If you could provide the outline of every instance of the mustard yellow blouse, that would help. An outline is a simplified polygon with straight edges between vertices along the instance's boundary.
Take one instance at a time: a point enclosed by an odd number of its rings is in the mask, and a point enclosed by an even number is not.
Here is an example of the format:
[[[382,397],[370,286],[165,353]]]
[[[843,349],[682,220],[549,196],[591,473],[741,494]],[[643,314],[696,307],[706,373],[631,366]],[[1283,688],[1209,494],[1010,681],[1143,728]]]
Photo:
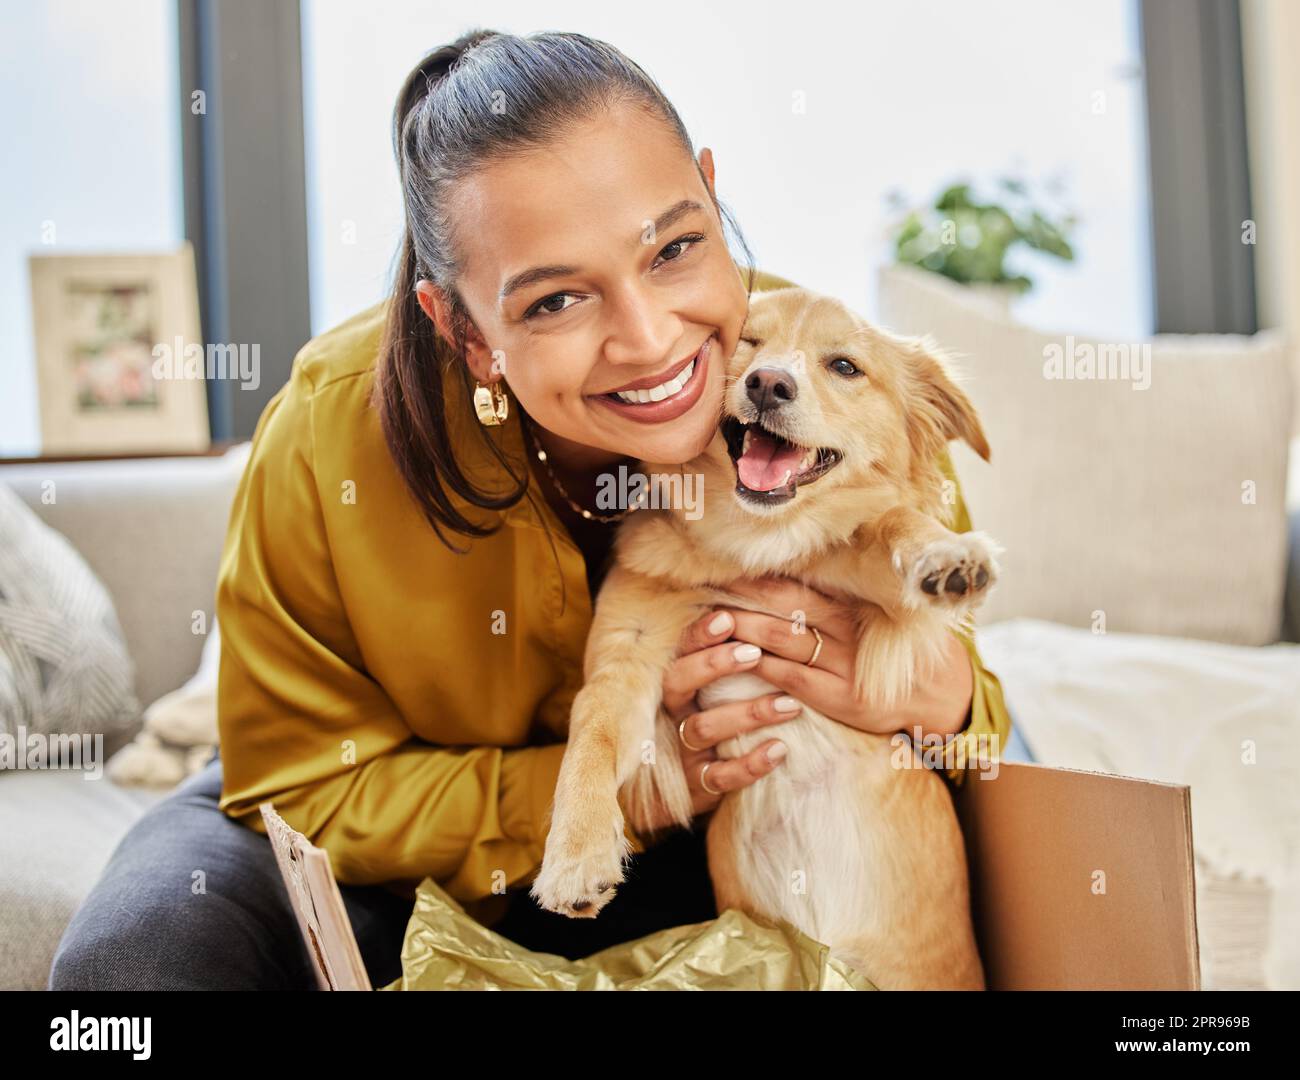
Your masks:
[[[269,402],[255,430],[250,460],[237,490],[220,567],[216,608],[222,637],[218,703],[224,780],[220,807],[228,816],[264,833],[257,803],[271,799],[286,821],[328,851],[340,883],[385,885],[408,896],[427,875],[490,926],[505,889],[527,885],[540,867],[568,712],[581,683],[583,650],[593,611],[583,556],[544,498],[525,499],[499,516],[505,524],[494,536],[477,540],[449,534],[466,555],[448,550],[422,518],[391,461],[369,396],[385,311],[380,303],[307,343],[295,359],[289,381]],[[459,380],[449,378],[447,415],[468,476],[493,491],[505,492],[511,482],[475,437],[476,416]],[[984,669],[972,639],[964,636],[975,676],[969,733],[997,733],[1004,747],[1011,725],[997,677]],[[516,411],[489,432],[514,461],[527,461]],[[453,495],[454,504],[479,522],[494,518]],[[761,273],[756,292],[791,283]],[[955,529],[971,526],[959,496]],[[628,829],[635,851],[645,844]],[[554,550],[537,509],[549,523]],[[960,784],[962,768],[946,774]]]

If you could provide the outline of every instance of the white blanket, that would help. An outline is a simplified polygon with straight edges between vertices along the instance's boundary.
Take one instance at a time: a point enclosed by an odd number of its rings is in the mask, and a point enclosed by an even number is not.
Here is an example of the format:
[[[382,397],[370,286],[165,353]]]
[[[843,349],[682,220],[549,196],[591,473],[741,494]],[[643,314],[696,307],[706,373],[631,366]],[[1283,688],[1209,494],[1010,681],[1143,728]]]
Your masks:
[[[1020,618],[980,627],[977,638],[981,657],[1001,681],[1009,709],[1037,762],[1190,785],[1199,892],[1203,874],[1227,877],[1237,875],[1266,882],[1272,892],[1263,968],[1269,988],[1300,989],[1300,645],[1236,646],[1180,638],[1114,633],[1099,634],[1050,622]]]

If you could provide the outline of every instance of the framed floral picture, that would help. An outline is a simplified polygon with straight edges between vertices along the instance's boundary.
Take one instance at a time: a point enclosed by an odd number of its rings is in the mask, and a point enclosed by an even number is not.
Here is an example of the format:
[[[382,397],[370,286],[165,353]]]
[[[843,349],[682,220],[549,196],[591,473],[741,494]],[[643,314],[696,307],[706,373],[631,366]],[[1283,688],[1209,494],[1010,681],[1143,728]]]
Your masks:
[[[210,445],[204,365],[175,362],[185,351],[203,351],[193,249],[187,241],[179,250],[159,253],[33,255],[29,258],[42,454],[94,454],[202,451]]]

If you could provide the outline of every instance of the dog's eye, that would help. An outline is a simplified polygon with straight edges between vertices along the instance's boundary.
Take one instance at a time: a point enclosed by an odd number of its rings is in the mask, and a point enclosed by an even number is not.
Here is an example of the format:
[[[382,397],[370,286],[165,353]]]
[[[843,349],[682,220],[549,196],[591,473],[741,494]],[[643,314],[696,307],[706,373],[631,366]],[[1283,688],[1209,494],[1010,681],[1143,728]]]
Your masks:
[[[851,377],[855,376],[859,376],[864,374],[853,362],[846,358],[842,357],[837,357],[830,361],[829,366],[835,370],[840,374]]]
[[[739,340],[742,342],[750,345],[756,347],[760,344],[759,340],[754,338],[742,336]]]

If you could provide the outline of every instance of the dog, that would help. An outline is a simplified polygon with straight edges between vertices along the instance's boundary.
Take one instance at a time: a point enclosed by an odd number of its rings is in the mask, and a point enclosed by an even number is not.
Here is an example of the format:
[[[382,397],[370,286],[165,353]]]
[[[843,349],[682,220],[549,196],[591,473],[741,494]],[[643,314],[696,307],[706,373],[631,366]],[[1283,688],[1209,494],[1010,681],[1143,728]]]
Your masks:
[[[903,702],[941,657],[945,634],[966,626],[997,580],[1000,546],[983,532],[954,533],[944,522],[951,500],[938,459],[950,439],[962,439],[988,462],[991,453],[975,410],[940,351],[927,339],[904,339],[876,327],[833,298],[792,286],[755,295],[728,371],[723,423],[704,453],[683,467],[640,463],[648,477],[689,470],[703,481],[706,511],[691,518],[672,509],[640,509],[621,522],[584,653],[584,684],[575,698],[541,868],[529,892],[543,909],[576,917],[595,917],[613,895],[630,852],[623,816],[639,829],[658,796],[682,827],[692,827],[693,814],[675,726],[661,707],[663,677],[685,627],[716,604],[765,610],[721,586],[739,577],[777,575],[859,599],[854,691],[886,711]],[[773,773],[723,797],[708,823],[706,846],[717,905],[771,921],[786,920],[881,988],[985,988],[970,913],[965,850],[951,795],[939,771],[921,766],[901,737],[866,733],[820,715],[806,705],[797,717],[736,736],[715,748],[720,759],[739,756],[775,736],[788,745],[787,758]],[[752,673],[723,676],[696,695],[701,709],[777,690]]]

